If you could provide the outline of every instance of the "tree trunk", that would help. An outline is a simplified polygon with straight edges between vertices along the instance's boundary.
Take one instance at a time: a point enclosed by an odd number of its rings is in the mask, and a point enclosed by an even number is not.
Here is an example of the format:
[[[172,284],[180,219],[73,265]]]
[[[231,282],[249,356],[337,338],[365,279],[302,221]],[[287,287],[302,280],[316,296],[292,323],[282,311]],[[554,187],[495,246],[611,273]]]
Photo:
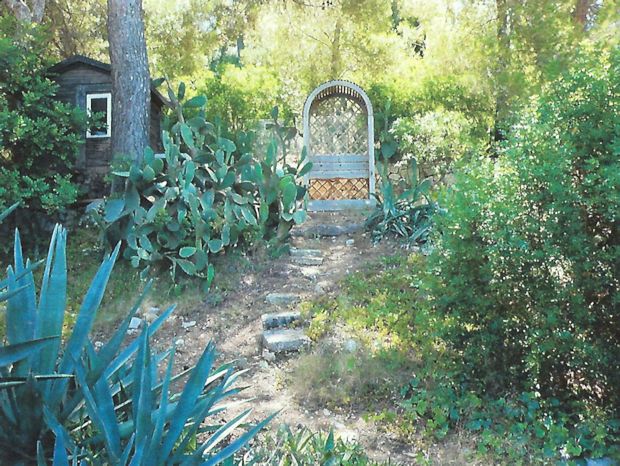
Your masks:
[[[142,0],[108,0],[108,25],[109,49],[112,72],[112,120],[111,137],[113,157],[128,157],[135,163],[140,163],[145,149],[149,143],[150,91],[150,77],[147,56],[142,5]],[[113,184],[113,190],[117,190],[121,187]]]
[[[594,3],[594,0],[576,0],[575,9],[573,13],[573,17],[576,23],[578,24],[582,31],[586,30],[588,26],[588,16]]]
[[[43,18],[45,7],[45,0],[32,0],[30,8],[24,0],[5,0],[5,4],[18,20],[31,23],[40,23]]]
[[[495,104],[493,138],[495,143],[499,142],[505,139],[504,129],[502,125],[507,116],[508,110],[508,88],[507,77],[510,54],[510,20],[509,16],[510,12],[507,4],[507,0],[496,0],[497,16],[497,37],[498,49],[495,73]]]
[[[342,22],[340,16],[337,20],[334,30],[334,34],[333,39],[331,42],[331,58],[330,79],[339,79],[343,71],[341,51],[341,44]]]

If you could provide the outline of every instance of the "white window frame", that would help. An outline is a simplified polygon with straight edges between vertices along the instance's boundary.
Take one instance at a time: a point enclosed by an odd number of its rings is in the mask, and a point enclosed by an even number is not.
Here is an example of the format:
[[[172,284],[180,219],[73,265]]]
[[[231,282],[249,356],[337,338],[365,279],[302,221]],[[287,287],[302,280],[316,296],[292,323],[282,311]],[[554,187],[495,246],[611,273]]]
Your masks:
[[[107,102],[106,134],[90,134],[90,127],[87,128],[86,137],[89,138],[104,138],[111,137],[111,114],[112,110],[111,99],[111,93],[93,93],[86,95],[86,105],[87,113],[90,118],[91,114],[91,101],[94,99],[100,99],[105,98]]]

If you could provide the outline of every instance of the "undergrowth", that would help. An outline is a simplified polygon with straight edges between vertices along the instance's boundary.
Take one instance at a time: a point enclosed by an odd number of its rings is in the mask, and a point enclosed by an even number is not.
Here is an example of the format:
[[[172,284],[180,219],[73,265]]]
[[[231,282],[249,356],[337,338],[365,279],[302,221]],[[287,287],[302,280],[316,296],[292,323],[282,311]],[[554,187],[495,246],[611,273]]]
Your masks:
[[[461,371],[459,357],[442,337],[446,321],[431,311],[419,286],[418,271],[424,269],[426,259],[419,255],[386,258],[346,278],[337,297],[325,297],[302,306],[317,340],[331,337],[335,328],[352,332],[361,344],[361,350],[351,353],[319,344],[320,349],[301,358],[293,379],[293,387],[305,401],[330,406],[350,406],[366,411],[366,418],[427,450],[417,458],[418,464],[430,461],[429,451],[457,436],[472,438],[474,460],[503,464],[581,464],[585,457],[617,457],[620,422],[607,419],[604,412],[584,404],[575,423],[575,413],[569,413],[558,399],[543,399],[538,392],[506,392],[494,395],[476,392]]]

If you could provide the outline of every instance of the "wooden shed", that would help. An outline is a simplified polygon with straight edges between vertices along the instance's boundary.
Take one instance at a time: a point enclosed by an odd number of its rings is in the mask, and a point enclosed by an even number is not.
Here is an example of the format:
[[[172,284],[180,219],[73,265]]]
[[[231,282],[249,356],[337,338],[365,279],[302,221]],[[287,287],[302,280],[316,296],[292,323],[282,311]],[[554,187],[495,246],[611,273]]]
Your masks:
[[[109,171],[112,159],[111,142],[111,127],[114,123],[111,92],[112,88],[111,65],[80,55],[75,55],[52,66],[49,70],[53,78],[59,85],[57,96],[59,100],[72,104],[86,111],[103,115],[103,121],[101,125],[87,129],[84,135],[85,143],[81,147],[77,158],[76,167],[81,175],[83,184],[87,187],[90,197],[100,197],[108,193],[109,189],[105,180],[105,176]],[[150,144],[154,149],[159,149],[161,145],[161,121],[162,109],[165,104],[165,99],[156,89],[152,89],[151,98],[150,121]]]

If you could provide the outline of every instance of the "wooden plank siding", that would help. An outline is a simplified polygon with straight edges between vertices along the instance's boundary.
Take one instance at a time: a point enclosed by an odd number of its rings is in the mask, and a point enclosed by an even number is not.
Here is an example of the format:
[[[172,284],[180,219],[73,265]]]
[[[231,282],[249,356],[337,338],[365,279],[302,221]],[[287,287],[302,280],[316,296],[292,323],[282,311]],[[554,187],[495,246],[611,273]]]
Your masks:
[[[74,105],[86,111],[87,99],[87,94],[111,93],[112,83],[109,65],[84,57],[76,56],[59,63],[50,69],[53,78],[59,86],[56,96],[58,100]],[[111,138],[107,137],[87,138],[84,133],[84,143],[80,147],[76,162],[76,168],[80,171],[83,184],[87,186],[89,193],[89,197],[97,197],[107,194],[108,187],[103,179],[108,172],[112,161]],[[154,90],[151,97],[149,139],[150,144],[155,151],[161,151],[161,122],[163,98]],[[112,125],[114,125],[114,114],[112,110]]]

